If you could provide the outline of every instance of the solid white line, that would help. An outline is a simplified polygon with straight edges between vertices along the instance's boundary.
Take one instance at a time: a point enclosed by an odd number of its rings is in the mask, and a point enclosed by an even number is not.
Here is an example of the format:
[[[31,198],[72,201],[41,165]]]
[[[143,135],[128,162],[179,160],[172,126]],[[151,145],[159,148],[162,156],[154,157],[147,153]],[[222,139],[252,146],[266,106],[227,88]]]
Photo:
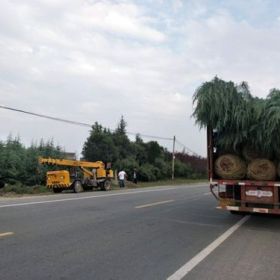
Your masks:
[[[5,233],[0,233],[0,237],[2,237],[9,236],[15,234],[12,232],[7,232]]]
[[[96,195],[80,197],[70,198],[60,199],[43,201],[31,202],[21,203],[17,203],[5,205],[0,205],[0,208],[15,207],[22,206],[33,205],[42,204],[59,202],[70,201],[80,200],[96,198],[110,197],[115,196],[128,195],[141,193],[154,192],[164,191],[178,189],[183,187],[171,187],[169,188],[159,189],[135,191],[130,191],[118,193],[109,194],[101,195]]]
[[[163,201],[147,204],[134,207],[138,209],[142,208],[149,207],[150,207],[163,204],[172,202],[175,200],[165,200],[167,201]]]
[[[248,220],[250,216],[246,216],[243,218],[238,222],[230,228],[214,241],[201,251],[189,261],[173,274],[166,279],[168,280],[178,280],[183,278],[184,277],[195,267],[203,260],[220,245],[230,236],[243,224]]]

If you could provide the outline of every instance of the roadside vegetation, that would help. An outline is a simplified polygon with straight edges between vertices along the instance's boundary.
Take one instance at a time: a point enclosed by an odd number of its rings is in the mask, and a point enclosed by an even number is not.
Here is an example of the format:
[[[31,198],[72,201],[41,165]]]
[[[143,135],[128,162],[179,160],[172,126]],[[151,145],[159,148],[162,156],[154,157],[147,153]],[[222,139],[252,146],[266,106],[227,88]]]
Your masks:
[[[144,186],[143,181],[148,185],[152,182],[158,182],[155,184],[161,184],[171,178],[171,166],[172,154],[166,149],[161,146],[155,141],[144,142],[138,134],[133,142],[128,137],[126,131],[126,123],[122,117],[115,131],[111,131],[103,127],[97,123],[93,125],[89,135],[84,144],[82,152],[83,160],[90,161],[100,161],[112,163],[112,169],[116,171],[121,169],[125,170],[128,175],[128,182],[132,180],[132,175],[135,168],[137,170],[139,185],[136,187]],[[45,141],[41,140],[39,144],[33,142],[30,147],[25,147],[22,143],[19,137],[15,137],[9,136],[6,141],[0,141],[0,174],[1,194],[8,192],[20,194],[25,193],[34,193],[49,192],[45,187],[46,172],[50,170],[60,169],[56,166],[38,165],[38,157],[64,158],[66,152],[59,146],[55,145],[52,140]],[[181,152],[175,155],[175,178],[193,180],[206,178],[206,159]]]
[[[4,188],[0,189],[0,197],[10,197],[30,195],[45,195],[47,194],[50,195],[55,193],[51,190],[50,190],[44,185],[27,186],[20,183],[11,184],[7,183]],[[201,183],[206,183],[209,181],[206,179],[189,179],[179,178],[179,179],[170,180],[172,179],[147,182],[139,182],[135,184],[131,181],[126,181],[125,189],[137,189],[149,187],[166,186],[185,185]],[[112,182],[112,190],[118,190],[119,186],[118,181],[114,180]],[[68,191],[63,191],[67,193],[72,192],[72,189]],[[93,190],[98,192],[98,189]]]
[[[161,146],[155,141],[144,142],[139,134],[137,135],[135,141],[132,141],[128,138],[126,130],[126,122],[122,117],[115,131],[111,131],[103,127],[96,122],[93,126],[89,136],[84,144],[82,153],[85,160],[92,161],[101,160],[104,162],[111,162],[114,170],[125,170],[130,180],[132,180],[133,170],[136,169],[138,174],[138,181],[147,182],[162,180],[166,180],[171,178],[171,168],[172,154],[166,149]],[[206,160],[207,159],[195,156],[191,156],[183,152],[175,154],[175,178],[182,178],[195,179],[206,178]]]
[[[64,152],[62,148],[54,145],[53,141],[51,140],[44,142],[42,139],[39,144],[33,142],[30,147],[26,148],[21,142],[20,137],[15,137],[9,136],[5,142],[0,142],[0,177],[1,185],[2,187],[4,182],[12,186],[19,186],[23,187],[28,186],[45,185],[45,175],[47,171],[55,168],[56,167],[43,166],[38,164],[38,159],[40,156],[44,157],[48,157],[61,158]]]

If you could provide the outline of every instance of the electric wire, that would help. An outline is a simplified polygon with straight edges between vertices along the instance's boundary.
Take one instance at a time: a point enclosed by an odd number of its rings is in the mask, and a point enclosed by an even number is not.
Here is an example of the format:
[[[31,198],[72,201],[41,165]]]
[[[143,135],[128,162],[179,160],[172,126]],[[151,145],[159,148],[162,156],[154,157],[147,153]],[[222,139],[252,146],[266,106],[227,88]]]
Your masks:
[[[69,120],[64,119],[56,117],[54,117],[46,115],[35,113],[23,110],[14,108],[1,105],[0,104],[0,108],[4,109],[18,112],[35,116],[43,118],[50,119],[56,121],[58,121],[70,124],[78,125],[87,127],[91,127],[92,126],[86,123],[80,122]]]
[[[75,125],[86,127],[92,127],[92,125],[87,123],[69,120],[61,118],[51,116],[43,114],[36,113],[20,109],[10,107],[6,106],[0,105],[0,108],[7,110],[13,111],[30,115],[43,118],[66,123],[70,124]],[[164,140],[173,141],[173,138],[164,137],[151,135],[144,134],[131,132],[126,132],[127,134],[136,136],[138,135],[142,137],[147,138],[157,139]],[[108,130],[112,131],[111,129]]]
[[[194,155],[195,156],[200,157],[198,154],[186,146],[176,139],[175,142],[181,146],[185,149],[190,153]]]
[[[0,105],[0,108],[7,110],[13,111],[30,115],[43,118],[66,123],[85,127],[92,127],[92,125],[87,123],[70,120],[65,119],[57,117],[55,117],[43,114],[36,113],[20,109],[10,107],[2,105]],[[139,136],[144,138],[157,139],[162,140],[173,141],[173,138],[157,136],[131,132],[125,132],[130,135]],[[183,144],[179,141],[178,141],[176,137],[175,142],[194,155],[199,157],[199,155]],[[112,131],[111,129],[108,130]]]
[[[164,140],[173,141],[173,138],[164,137],[158,136],[148,135],[139,133],[127,132],[127,134],[135,135],[139,135],[140,137],[157,139]]]

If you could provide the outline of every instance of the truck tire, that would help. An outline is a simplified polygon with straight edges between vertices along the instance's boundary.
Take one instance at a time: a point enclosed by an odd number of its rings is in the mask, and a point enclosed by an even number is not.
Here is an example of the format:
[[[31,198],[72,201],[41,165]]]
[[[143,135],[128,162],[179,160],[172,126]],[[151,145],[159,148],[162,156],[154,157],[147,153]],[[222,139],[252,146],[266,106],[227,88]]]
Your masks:
[[[234,215],[242,215],[243,216],[247,214],[244,212],[239,211],[235,211],[231,210],[230,213]]]
[[[80,181],[75,181],[74,186],[74,191],[75,193],[79,193],[84,191],[83,187]]]
[[[111,181],[109,180],[104,180],[106,181],[102,182],[101,186],[101,190],[105,191],[109,191],[111,188]]]

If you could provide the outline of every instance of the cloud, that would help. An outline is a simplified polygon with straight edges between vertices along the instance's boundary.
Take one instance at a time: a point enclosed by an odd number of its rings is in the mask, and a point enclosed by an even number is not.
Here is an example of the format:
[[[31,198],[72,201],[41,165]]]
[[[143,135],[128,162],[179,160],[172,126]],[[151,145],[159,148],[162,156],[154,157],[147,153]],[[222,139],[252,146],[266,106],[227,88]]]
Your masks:
[[[144,1],[140,3],[135,1],[79,1],[75,0],[51,1],[43,0],[22,2],[18,0],[1,2],[0,21],[0,103],[40,113],[91,123],[97,121],[106,127],[115,128],[122,114],[128,123],[128,130],[140,133],[168,137],[176,135],[179,140],[198,153],[206,154],[205,134],[194,125],[194,120],[190,118],[192,110],[192,94],[202,81],[212,79],[216,74],[224,79],[238,82],[245,80],[249,82],[253,94],[264,97],[272,87],[279,87],[280,79],[277,74],[280,57],[279,50],[280,45],[279,22],[276,17],[268,24],[256,24],[257,17],[251,13],[250,20],[245,20],[249,11],[235,15],[234,10],[250,9],[232,2],[220,6],[210,5],[210,1],[180,1],[169,3],[165,1]],[[79,150],[88,135],[88,130],[57,124],[50,121],[28,118],[10,112],[0,111],[2,135],[20,133],[27,143],[32,139],[53,137],[69,150]],[[261,9],[257,6],[258,16]]]
[[[211,76],[218,75],[225,79],[230,79],[237,82],[245,80],[249,82],[253,90],[253,94],[260,96],[266,96],[270,88],[279,85],[280,80],[276,73],[280,60],[280,56],[278,52],[280,45],[280,32],[277,25],[261,28],[257,28],[244,21],[237,21],[226,12],[222,11],[210,17],[200,20],[191,20],[186,23],[185,27],[186,41],[185,40],[186,59],[198,68],[196,69],[200,76],[206,75]]]
[[[67,21],[74,25],[76,24],[84,26],[85,28],[99,31],[108,32],[112,35],[119,36],[124,36],[124,38],[133,38],[135,39],[152,41],[160,43],[166,39],[164,34],[151,26],[150,25],[152,19],[145,16],[139,7],[133,4],[124,3],[98,2],[93,4],[81,6],[78,13],[68,13],[66,17]]]

